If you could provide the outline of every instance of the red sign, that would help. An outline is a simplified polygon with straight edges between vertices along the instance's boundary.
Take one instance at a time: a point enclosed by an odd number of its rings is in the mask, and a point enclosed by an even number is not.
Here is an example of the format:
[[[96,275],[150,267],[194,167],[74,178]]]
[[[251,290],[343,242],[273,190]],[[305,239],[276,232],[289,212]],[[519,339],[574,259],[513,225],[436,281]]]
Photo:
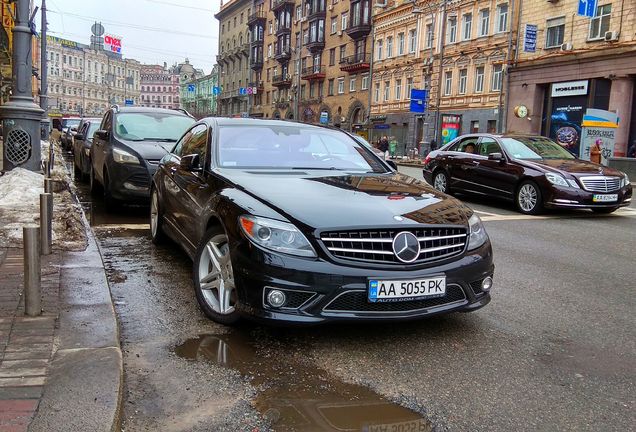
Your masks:
[[[112,51],[112,52],[121,53],[121,38],[119,38],[108,34],[104,36],[104,43],[107,48],[108,49]]]

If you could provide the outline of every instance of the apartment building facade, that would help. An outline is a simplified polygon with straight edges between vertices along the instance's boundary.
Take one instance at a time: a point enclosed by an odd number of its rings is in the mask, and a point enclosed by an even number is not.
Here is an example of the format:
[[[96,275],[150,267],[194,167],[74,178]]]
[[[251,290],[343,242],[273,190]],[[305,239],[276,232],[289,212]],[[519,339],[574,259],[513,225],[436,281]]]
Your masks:
[[[162,65],[142,65],[141,70],[141,83],[140,106],[145,107],[154,107],[170,109],[179,108],[180,99],[179,98],[180,89],[179,82],[179,75],[176,71],[176,67],[168,68],[166,62]]]
[[[141,87],[141,64],[137,60],[124,58],[119,54],[86,45],[73,41],[50,36],[47,36],[48,80],[49,111],[51,115],[101,116],[108,107],[113,104],[125,105],[127,100],[129,104],[137,105],[140,101]]]
[[[214,91],[214,87],[218,87],[218,67],[216,64],[212,69],[211,73],[200,77],[196,77],[184,83],[184,96],[181,102],[181,107],[197,118],[201,118],[215,115],[217,112],[217,95]]]
[[[630,145],[636,144],[636,10],[634,2],[613,0],[598,0],[592,17],[577,15],[579,2],[575,0],[564,0],[557,2],[538,0],[528,0],[523,4],[518,52],[510,71],[510,97],[508,115],[508,130],[529,133],[537,133],[562,141],[565,136],[568,142],[561,142],[572,151],[580,155],[581,121],[587,109],[594,108],[618,113],[619,118],[618,127],[615,132],[614,156],[624,156]]]

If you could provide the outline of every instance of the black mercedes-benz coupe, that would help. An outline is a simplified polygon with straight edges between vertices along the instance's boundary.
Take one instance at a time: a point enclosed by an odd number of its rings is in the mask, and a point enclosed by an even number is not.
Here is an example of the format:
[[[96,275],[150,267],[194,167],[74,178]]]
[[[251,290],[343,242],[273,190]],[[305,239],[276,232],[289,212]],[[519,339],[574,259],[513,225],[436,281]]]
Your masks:
[[[489,303],[494,268],[490,240],[479,218],[467,206],[418,180],[397,173],[371,150],[340,130],[275,120],[206,118],[193,125],[160,162],[151,187],[151,237],[156,244],[167,235],[183,247],[193,260],[193,281],[197,299],[205,315],[218,322],[230,325],[244,316],[302,324],[339,320],[396,320],[416,318],[455,311],[473,311]]]

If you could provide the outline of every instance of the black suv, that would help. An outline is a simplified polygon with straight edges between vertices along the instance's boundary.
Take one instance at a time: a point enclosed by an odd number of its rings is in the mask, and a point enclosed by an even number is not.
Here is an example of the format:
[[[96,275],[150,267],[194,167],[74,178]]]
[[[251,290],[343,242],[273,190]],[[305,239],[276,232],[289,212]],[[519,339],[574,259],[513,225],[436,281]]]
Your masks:
[[[159,160],[171,150],[178,138],[196,121],[184,111],[155,108],[123,107],[114,106],[105,113],[98,130],[94,134],[90,154],[90,179],[91,191],[97,193],[98,189],[103,189],[106,208],[111,207],[118,201],[146,201],[149,197],[149,188],[151,179],[158,166]]]

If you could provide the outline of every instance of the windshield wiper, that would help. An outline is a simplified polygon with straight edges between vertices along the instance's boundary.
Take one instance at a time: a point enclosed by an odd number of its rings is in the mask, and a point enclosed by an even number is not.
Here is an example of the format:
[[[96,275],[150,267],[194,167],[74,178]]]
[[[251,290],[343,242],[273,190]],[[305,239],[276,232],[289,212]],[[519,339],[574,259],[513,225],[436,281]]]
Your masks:
[[[296,170],[338,170],[338,168],[334,167],[289,167],[289,169]]]
[[[178,141],[176,139],[168,138],[149,138],[145,137],[147,138],[142,138],[141,141],[150,141],[167,142],[174,142]]]

